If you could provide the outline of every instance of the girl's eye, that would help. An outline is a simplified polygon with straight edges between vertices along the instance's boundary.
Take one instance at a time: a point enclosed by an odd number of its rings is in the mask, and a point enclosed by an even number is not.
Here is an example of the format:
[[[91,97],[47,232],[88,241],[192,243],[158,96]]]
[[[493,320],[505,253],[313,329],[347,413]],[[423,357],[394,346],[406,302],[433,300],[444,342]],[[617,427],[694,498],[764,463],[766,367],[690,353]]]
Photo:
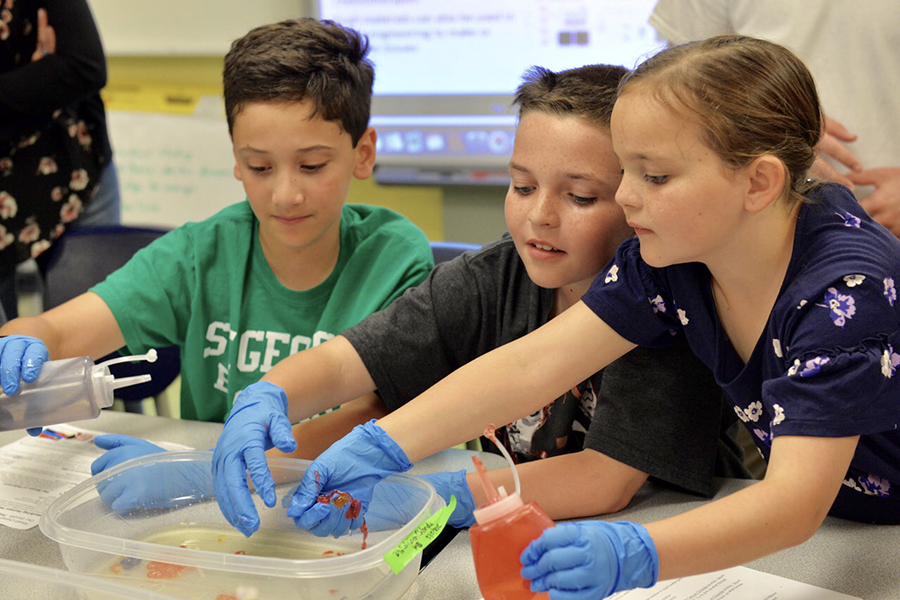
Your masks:
[[[261,166],[256,166],[248,165],[248,169],[256,173],[261,173],[265,172],[268,168],[269,167]]]
[[[569,194],[576,204],[581,205],[589,205],[595,203],[598,197],[583,197],[573,194]]]
[[[534,191],[534,186],[514,186],[513,188],[516,193],[523,195],[527,195]]]
[[[315,172],[320,170],[325,167],[327,163],[319,163],[321,164],[309,165],[301,165],[301,170],[308,172]]]
[[[659,185],[663,184],[667,181],[668,177],[667,175],[661,175],[657,176],[651,175],[645,175],[645,180],[654,185]]]

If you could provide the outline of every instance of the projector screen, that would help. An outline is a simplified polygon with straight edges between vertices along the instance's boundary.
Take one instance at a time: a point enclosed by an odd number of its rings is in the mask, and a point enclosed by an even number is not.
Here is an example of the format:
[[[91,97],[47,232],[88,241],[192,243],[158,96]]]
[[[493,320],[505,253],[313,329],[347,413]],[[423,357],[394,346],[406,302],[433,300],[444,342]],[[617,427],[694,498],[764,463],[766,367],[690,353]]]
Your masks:
[[[595,63],[620,64],[630,68],[662,47],[647,20],[656,0],[318,0],[318,18],[333,20],[367,34],[376,71],[372,124],[378,132],[377,180],[393,183],[462,183],[507,184],[506,169],[517,123],[511,100],[525,70],[536,64],[556,71]]]

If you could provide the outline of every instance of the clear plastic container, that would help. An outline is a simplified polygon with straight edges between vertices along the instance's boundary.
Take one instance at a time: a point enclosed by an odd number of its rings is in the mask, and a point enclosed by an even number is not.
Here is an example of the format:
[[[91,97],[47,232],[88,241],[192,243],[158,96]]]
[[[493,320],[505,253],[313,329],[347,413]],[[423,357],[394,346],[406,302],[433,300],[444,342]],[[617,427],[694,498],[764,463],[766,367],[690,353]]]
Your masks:
[[[44,362],[38,379],[30,383],[21,383],[18,393],[10,397],[0,392],[0,431],[6,431],[46,426],[74,421],[96,418],[102,409],[113,405],[113,390],[149,381],[152,377],[148,374],[116,379],[110,372],[108,367],[113,364],[142,360],[155,362],[157,355],[154,349],[144,355],[115,358],[96,365],[90,357],[78,357]]]
[[[124,586],[101,578],[77,574],[42,566],[0,559],[0,580],[3,584],[3,597],[21,600],[119,600],[126,598],[137,600],[172,600],[172,597]]]
[[[261,522],[260,530],[247,539],[225,521],[206,481],[193,489],[182,487],[171,499],[176,508],[158,508],[158,500],[120,515],[102,501],[100,493],[127,477],[150,483],[171,481],[170,468],[182,471],[186,465],[209,472],[212,453],[207,451],[173,451],[129,460],[78,485],[51,504],[39,523],[44,534],[59,543],[64,563],[70,571],[89,574],[150,591],[199,600],[232,599],[398,599],[417,577],[421,553],[396,575],[382,558],[427,518],[445,505],[428,482],[410,475],[392,475],[376,486],[366,517],[369,527],[366,550],[361,549],[364,534],[357,531],[339,538],[320,538],[297,528],[280,504],[268,509],[256,494],[252,494]],[[279,499],[290,495],[311,462],[293,459],[268,458]]]

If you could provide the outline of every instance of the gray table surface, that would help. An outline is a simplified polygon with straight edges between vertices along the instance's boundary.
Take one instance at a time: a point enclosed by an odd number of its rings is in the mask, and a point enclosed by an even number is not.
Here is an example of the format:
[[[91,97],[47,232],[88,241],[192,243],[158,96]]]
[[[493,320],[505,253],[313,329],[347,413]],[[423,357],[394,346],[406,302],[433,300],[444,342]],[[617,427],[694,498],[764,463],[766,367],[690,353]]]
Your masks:
[[[868,600],[900,600],[900,526],[869,526],[828,517],[818,532],[806,543],[750,563],[748,567]],[[460,532],[422,572],[402,600],[475,600],[481,597],[476,581],[468,532]],[[86,429],[133,435],[152,440],[174,442],[198,448],[212,448],[222,428],[221,424],[162,418],[108,411],[104,411],[98,419],[72,424]],[[632,520],[644,523],[680,513],[700,505],[705,500],[648,483],[638,493],[627,509],[605,519],[610,520]],[[43,535],[37,527],[24,531],[0,526],[0,558],[61,569],[65,569],[56,543]],[[411,473],[422,473],[471,467],[470,451],[455,450],[443,452],[417,463]],[[721,480],[716,497],[724,496],[753,483],[740,480]],[[501,458],[492,454],[480,454],[488,468],[498,468],[504,464]],[[19,439],[24,431],[0,432],[0,446]]]
[[[805,543],[749,563],[747,567],[868,600],[900,600],[900,526],[874,526],[828,517],[818,532]],[[476,583],[469,535],[461,531],[422,572],[402,600],[474,600],[482,597]],[[681,513],[705,503],[702,499],[647,483],[638,493],[627,509],[602,519],[607,520],[629,520],[645,523]],[[751,485],[753,481],[729,479],[720,481],[716,497],[722,497]]]

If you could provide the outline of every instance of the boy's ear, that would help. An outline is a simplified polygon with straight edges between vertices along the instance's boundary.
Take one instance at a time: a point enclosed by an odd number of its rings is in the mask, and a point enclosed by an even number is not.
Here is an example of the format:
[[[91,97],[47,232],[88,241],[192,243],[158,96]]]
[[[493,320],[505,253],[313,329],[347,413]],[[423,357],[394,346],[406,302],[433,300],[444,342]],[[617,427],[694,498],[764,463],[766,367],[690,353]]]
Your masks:
[[[784,194],[786,179],[786,168],[782,161],[771,155],[763,155],[751,162],[745,169],[747,180],[747,195],[745,201],[745,207],[749,212],[756,213],[771,205]]]
[[[235,161],[233,169],[234,176],[238,181],[242,181],[242,175],[239,166],[238,157],[237,159],[236,150],[233,144],[233,138],[232,141],[232,148],[233,154]]]
[[[360,180],[369,178],[373,172],[376,155],[376,145],[377,135],[374,128],[368,127],[359,140],[355,148],[356,156],[356,164],[353,171],[353,176]]]

